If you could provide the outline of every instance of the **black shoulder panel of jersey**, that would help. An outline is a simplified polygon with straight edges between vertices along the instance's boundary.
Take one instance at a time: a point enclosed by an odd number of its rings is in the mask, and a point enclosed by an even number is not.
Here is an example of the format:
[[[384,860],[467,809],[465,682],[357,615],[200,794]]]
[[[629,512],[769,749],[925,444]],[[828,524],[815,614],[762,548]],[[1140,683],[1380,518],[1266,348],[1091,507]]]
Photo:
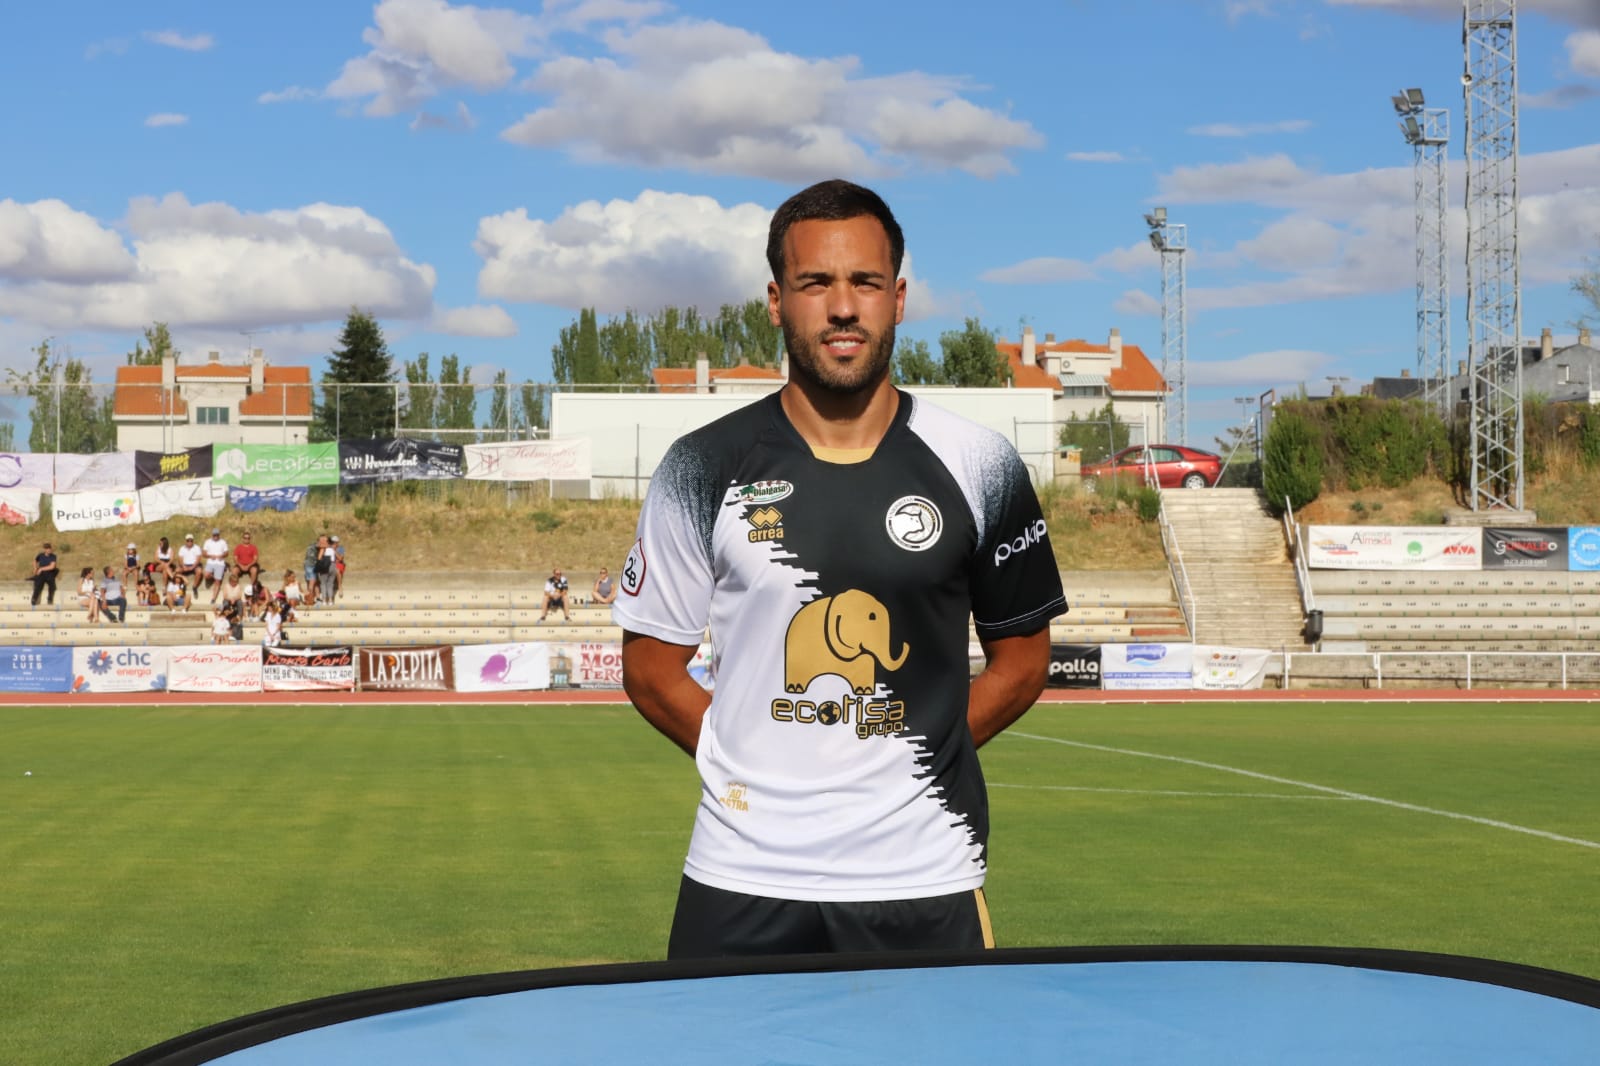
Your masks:
[[[688,516],[707,559],[711,559],[715,520],[735,471],[747,453],[778,434],[779,396],[775,393],[729,413],[679,438],[666,452],[652,477],[652,491],[663,492]]]

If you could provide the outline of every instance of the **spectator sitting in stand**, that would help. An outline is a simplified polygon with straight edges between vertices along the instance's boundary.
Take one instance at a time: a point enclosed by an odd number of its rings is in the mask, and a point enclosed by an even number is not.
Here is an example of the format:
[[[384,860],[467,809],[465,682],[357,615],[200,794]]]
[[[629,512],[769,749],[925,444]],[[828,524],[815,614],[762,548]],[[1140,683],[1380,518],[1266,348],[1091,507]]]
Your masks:
[[[285,570],[282,585],[278,595],[291,609],[303,602],[303,593],[296,574],[291,570]]]
[[[251,532],[247,530],[241,534],[241,543],[234,548],[234,561],[242,571],[248,571],[259,562],[259,549],[254,545]]]
[[[230,642],[232,625],[224,608],[220,606],[215,609],[211,625],[213,644],[226,644]]]
[[[247,609],[251,617],[258,619],[263,618],[270,595],[261,576],[261,570],[259,562],[250,566],[248,570],[248,578],[250,589],[247,598]]]
[[[58,560],[50,543],[45,541],[42,551],[36,555],[31,577],[33,584],[31,606],[38,607],[42,593],[48,591],[47,605],[53,605],[59,573]]]
[[[108,621],[114,608],[116,612],[114,620],[117,624],[125,624],[127,604],[124,582],[117,576],[113,566],[108,565],[104,567],[104,578],[101,584],[101,596],[102,608]]]
[[[136,581],[142,569],[136,544],[131,542],[125,548],[125,562],[122,575],[124,583]]]
[[[202,553],[200,546],[195,543],[194,537],[191,533],[185,537],[184,544],[177,549],[178,563],[178,574],[181,580],[190,586],[190,598],[198,591],[202,575],[200,565]]]
[[[220,587],[220,597],[223,606],[231,612],[236,612],[238,617],[242,620],[246,600],[245,587],[241,580],[238,568],[234,567],[230,571],[226,580]]]
[[[190,598],[188,587],[181,573],[169,570],[166,583],[165,601],[170,612],[180,612],[185,613],[189,610]]]
[[[276,647],[281,644],[283,637],[283,612],[285,606],[281,598],[273,597],[267,605],[264,616],[265,626],[265,632],[262,643],[266,647]]]
[[[560,568],[556,566],[544,585],[543,611],[536,621],[543,622],[553,608],[559,608],[565,621],[570,622],[570,615],[567,608],[566,599],[569,586]]]
[[[80,582],[78,592],[80,605],[86,608],[88,621],[94,622],[99,620],[101,603],[99,591],[94,578],[94,571],[92,566],[85,566],[80,573]]]
[[[617,590],[615,584],[609,574],[608,568],[602,566],[593,587],[593,603],[597,605],[609,605],[614,602]]]
[[[156,585],[155,576],[151,570],[146,569],[141,571],[137,578],[136,593],[137,602],[143,607],[151,607],[161,605],[161,595]]]
[[[164,568],[170,566],[173,562],[173,553],[167,537],[163,536],[159,540],[157,549],[155,562]]]
[[[211,603],[216,604],[227,574],[227,561],[230,549],[226,540],[222,538],[220,528],[213,528],[211,534],[201,547],[204,557],[203,571],[205,587],[211,590]]]

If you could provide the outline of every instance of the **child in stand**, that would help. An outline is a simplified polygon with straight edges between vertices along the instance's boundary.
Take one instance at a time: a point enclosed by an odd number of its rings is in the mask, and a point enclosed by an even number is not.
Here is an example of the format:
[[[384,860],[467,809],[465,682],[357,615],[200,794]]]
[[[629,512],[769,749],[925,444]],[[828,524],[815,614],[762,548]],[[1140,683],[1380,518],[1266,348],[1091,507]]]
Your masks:
[[[187,613],[189,606],[189,595],[187,585],[180,574],[169,567],[166,588],[166,603],[170,612],[176,612]]]
[[[87,608],[87,621],[94,622],[99,619],[101,600],[99,591],[94,576],[94,567],[83,567],[80,574],[79,598],[80,606]]]
[[[281,613],[283,600],[274,598],[268,602],[265,615],[265,634],[263,640],[263,647],[279,647],[283,638],[282,626],[283,618]]]
[[[230,642],[231,632],[232,627],[224,607],[220,606],[215,609],[211,627],[214,644],[226,644]]]

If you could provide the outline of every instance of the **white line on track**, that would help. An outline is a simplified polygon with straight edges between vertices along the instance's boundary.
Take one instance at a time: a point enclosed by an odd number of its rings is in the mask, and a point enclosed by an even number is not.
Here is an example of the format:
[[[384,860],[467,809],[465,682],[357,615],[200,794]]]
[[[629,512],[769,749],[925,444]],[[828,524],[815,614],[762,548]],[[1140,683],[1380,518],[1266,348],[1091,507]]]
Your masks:
[[[988,788],[1004,788],[1024,790],[1123,794],[1134,795],[1184,797],[1262,799],[1339,802],[1348,801],[1350,797],[1327,795],[1287,794],[1240,792],[1158,790],[1072,786],[1020,784],[988,782]]]
[[[1336,788],[1178,756],[1119,748],[1022,732],[1012,729],[1003,735],[1134,757],[1159,760],[1233,774],[1271,783],[1310,790],[1338,797],[1366,802],[1401,810],[1447,818],[1528,835],[1556,842],[1600,850],[1600,842],[1566,836],[1502,821],[1408,803]]]

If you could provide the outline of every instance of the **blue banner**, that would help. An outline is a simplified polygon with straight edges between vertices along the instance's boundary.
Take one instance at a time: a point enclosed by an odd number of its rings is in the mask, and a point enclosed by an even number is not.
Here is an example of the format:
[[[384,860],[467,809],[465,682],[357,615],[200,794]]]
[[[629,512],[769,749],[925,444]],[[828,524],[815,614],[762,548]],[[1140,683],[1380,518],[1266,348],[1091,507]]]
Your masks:
[[[228,503],[234,510],[242,512],[254,512],[267,509],[280,512],[295,511],[308,494],[308,487],[296,486],[265,489],[248,489],[230,485],[228,489]]]
[[[66,647],[0,646],[0,691],[15,692],[69,692],[72,680],[72,649]]]
[[[1600,527],[1573,527],[1568,530],[1568,569],[1572,571],[1600,571]]]

